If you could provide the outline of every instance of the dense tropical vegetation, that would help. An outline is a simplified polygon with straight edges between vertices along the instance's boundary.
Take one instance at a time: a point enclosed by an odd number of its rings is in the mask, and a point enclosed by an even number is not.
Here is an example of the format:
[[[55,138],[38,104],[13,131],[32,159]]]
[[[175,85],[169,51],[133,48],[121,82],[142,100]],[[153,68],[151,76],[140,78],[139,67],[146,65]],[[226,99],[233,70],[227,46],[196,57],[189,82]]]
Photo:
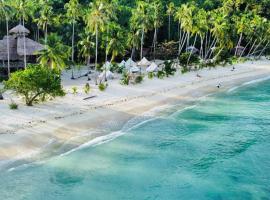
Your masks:
[[[91,1],[85,0],[0,0],[1,27],[0,32],[2,36],[8,34],[8,28],[17,24],[21,23],[31,30],[33,38],[39,41],[43,40],[44,44],[48,47],[39,60],[51,66],[57,64],[57,68],[62,68],[65,55],[61,55],[59,45],[70,46],[68,59],[72,62],[82,63],[86,60],[89,65],[91,58],[95,61],[95,67],[101,62],[117,60],[124,56],[140,59],[148,51],[148,57],[154,58],[160,56],[157,52],[170,42],[174,42],[175,46],[168,57],[176,57],[186,52],[187,48],[194,45],[199,51],[200,59],[206,63],[210,59],[225,59],[230,56],[242,57],[245,51],[249,56],[260,56],[268,50],[270,26],[269,20],[270,0],[259,1],[255,0],[206,0],[190,1],[184,0],[180,1],[172,0],[97,0]],[[49,48],[48,39],[52,33],[60,40]],[[58,61],[47,56],[58,57],[59,52],[61,57]],[[187,59],[188,64],[192,56],[191,52]],[[238,47],[244,48],[246,50],[238,52]]]
[[[102,63],[119,61],[124,58],[141,59],[146,56],[150,59],[176,60],[182,66],[182,73],[199,67],[214,66],[218,64],[234,63],[244,58],[259,58],[263,55],[269,53],[270,37],[270,0],[199,0],[195,1],[187,0],[64,0],[0,0],[0,38],[9,34],[8,29],[20,23],[30,29],[32,38],[44,44],[45,48],[37,54],[38,67],[33,67],[25,72],[20,72],[10,75],[10,56],[8,51],[7,73],[11,78],[6,84],[6,88],[13,89],[25,96],[26,102],[29,106],[41,95],[46,96],[47,91],[41,92],[35,91],[38,95],[34,98],[24,91],[23,87],[19,89],[19,84],[27,79],[27,74],[39,71],[44,75],[51,75],[55,73],[58,77],[63,69],[72,68],[72,79],[74,78],[73,71],[75,65],[85,63],[89,66],[94,61],[96,71],[105,70],[105,81],[107,80],[106,73],[107,68],[102,69]],[[167,60],[162,69],[155,74],[159,79],[174,74],[173,62]],[[130,77],[122,68],[112,64],[111,70],[122,73],[122,83],[126,84],[130,83]],[[25,40],[24,34],[24,68],[27,68]],[[100,83],[100,90],[105,90],[107,84]],[[144,77],[140,75],[134,82],[141,82]],[[61,91],[59,83],[56,87],[56,94]],[[151,73],[147,76],[151,78],[155,75]],[[47,92],[54,95],[52,90]],[[42,72],[41,67],[47,69]],[[7,37],[7,49],[9,44]],[[45,84],[41,80],[40,84]]]

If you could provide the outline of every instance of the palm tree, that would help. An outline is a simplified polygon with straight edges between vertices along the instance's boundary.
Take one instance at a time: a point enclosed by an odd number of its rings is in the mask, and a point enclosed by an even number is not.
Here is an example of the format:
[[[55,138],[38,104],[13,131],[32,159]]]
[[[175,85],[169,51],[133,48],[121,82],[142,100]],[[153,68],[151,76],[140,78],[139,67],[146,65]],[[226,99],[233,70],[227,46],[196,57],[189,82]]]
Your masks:
[[[86,22],[88,30],[94,34],[95,34],[96,38],[96,42],[95,65],[95,70],[97,70],[98,54],[98,41],[99,31],[104,31],[104,27],[106,22],[107,22],[107,17],[105,7],[103,1],[99,0],[94,1],[96,2],[91,2],[90,5],[90,9],[86,17]],[[96,82],[97,84],[97,79]]]
[[[209,28],[208,29],[207,17],[207,13],[204,9],[200,9],[195,15],[195,22],[197,30],[196,31],[199,36],[201,41],[200,44],[200,57],[203,58],[203,48],[204,40],[206,33],[207,32]]]
[[[64,6],[67,11],[67,15],[66,13],[68,19],[72,25],[72,51],[71,55],[72,65],[72,75],[71,79],[74,79],[74,73],[73,69],[74,59],[74,45],[75,29],[75,25],[76,21],[79,17],[80,15],[80,11],[81,7],[78,1],[79,0],[71,0]]]
[[[22,20],[22,24],[25,28],[25,21],[29,19],[29,17],[33,16],[34,6],[34,2],[30,0],[13,0],[12,2],[11,0],[11,5],[14,9],[16,11],[15,15],[18,19],[19,17],[20,23]],[[26,55],[26,40],[25,33],[23,33],[24,52],[24,67],[25,69],[27,64]]]
[[[93,53],[95,48],[95,44],[92,40],[92,36],[86,33],[84,33],[80,35],[81,40],[78,42],[79,50],[79,55],[85,58],[86,64],[88,66],[89,70],[89,72],[86,74],[89,75],[90,71],[90,66],[91,55],[95,54]],[[89,76],[88,76],[88,80],[90,80]]]
[[[54,23],[58,21],[57,17],[54,16],[53,9],[51,3],[46,0],[41,0],[41,5],[39,13],[39,16],[36,20],[39,27],[43,30],[45,39],[44,41],[46,47],[47,44],[48,28],[48,25]]]
[[[6,46],[7,44],[7,53],[8,69],[8,77],[10,77],[10,54],[9,37],[9,20],[11,13],[11,8],[8,3],[10,3],[10,2],[2,0],[0,0],[0,17],[1,15],[4,19],[5,17],[6,25],[7,42]]]
[[[111,61],[111,62],[114,61],[115,57],[119,55],[124,55],[126,46],[125,47],[125,42],[126,34],[120,26],[121,25],[113,24],[114,25],[110,26],[110,31],[111,29],[110,36],[108,46],[106,50],[108,55],[110,53],[112,54]]]
[[[38,61],[42,66],[51,68],[52,69],[56,69],[60,71],[66,67],[70,53],[70,48],[67,46],[62,44],[61,39],[60,37],[55,34],[49,34],[47,40],[47,48],[44,49],[39,52],[37,52],[38,57]]]
[[[142,60],[143,55],[143,51],[144,39],[145,33],[152,29],[153,25],[153,20],[152,16],[150,3],[142,1],[138,1],[137,4],[136,8],[132,10],[132,14],[130,23],[131,23],[132,27],[133,25],[132,29],[136,29],[140,30],[141,34],[141,50],[140,57]]]
[[[85,57],[86,65],[89,66],[90,66],[90,61],[92,53],[94,50],[95,44],[96,43],[92,42],[92,37],[84,33],[85,34],[80,35],[81,39],[78,43],[78,45],[80,50],[79,51],[79,55],[83,57],[84,59]]]
[[[175,10],[175,6],[173,2],[170,2],[167,6],[168,23],[168,40],[172,39],[171,38],[171,16],[174,14]]]
[[[178,19],[181,23],[181,27],[186,33],[186,47],[190,46],[189,45],[190,35],[192,31],[193,25],[193,12],[195,8],[193,5],[186,4],[182,4],[180,8],[179,7],[177,14],[178,12]]]
[[[110,24],[117,20],[116,12],[116,8],[119,6],[117,2],[111,2],[104,0],[105,11],[106,19],[107,17],[106,28],[106,35],[105,52],[105,62],[106,62],[108,58],[108,54],[107,49],[109,40],[110,30]]]
[[[66,14],[72,25],[72,52],[71,59],[72,57],[72,62],[74,62],[74,42],[75,30],[75,26],[76,20],[80,17],[80,13],[81,7],[78,1],[79,0],[71,0],[66,4],[65,5],[65,9],[67,10],[67,14]]]
[[[152,7],[154,15],[153,19],[154,27],[154,35],[153,39],[154,55],[154,61],[156,57],[156,51],[157,35],[157,29],[161,27],[162,25],[162,4],[160,0],[156,0],[158,1],[153,2]]]
[[[131,50],[130,58],[133,60],[133,57],[136,49],[138,49],[140,45],[140,36],[139,31],[135,29],[131,29],[128,34],[127,43],[127,45]],[[133,25],[132,27],[134,27]]]

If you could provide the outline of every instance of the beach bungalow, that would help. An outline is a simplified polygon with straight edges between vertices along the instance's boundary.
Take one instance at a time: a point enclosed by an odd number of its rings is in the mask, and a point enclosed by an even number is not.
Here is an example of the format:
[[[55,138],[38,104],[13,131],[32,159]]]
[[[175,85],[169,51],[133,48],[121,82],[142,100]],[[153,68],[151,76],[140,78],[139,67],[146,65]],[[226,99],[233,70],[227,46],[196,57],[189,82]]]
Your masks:
[[[30,31],[23,26],[22,25],[18,25],[10,30],[9,32],[10,34],[8,38],[8,36],[4,36],[3,40],[0,40],[0,59],[3,63],[7,61],[8,59],[8,49],[7,44],[9,44],[9,51],[10,57],[9,55],[10,61],[12,61],[13,62],[11,66],[17,68],[22,67],[24,66],[19,64],[22,60],[23,62],[24,54],[26,54],[28,60],[30,60],[34,58],[36,52],[44,49],[43,45],[27,37],[30,33]],[[25,46],[24,43],[24,34],[25,36]]]

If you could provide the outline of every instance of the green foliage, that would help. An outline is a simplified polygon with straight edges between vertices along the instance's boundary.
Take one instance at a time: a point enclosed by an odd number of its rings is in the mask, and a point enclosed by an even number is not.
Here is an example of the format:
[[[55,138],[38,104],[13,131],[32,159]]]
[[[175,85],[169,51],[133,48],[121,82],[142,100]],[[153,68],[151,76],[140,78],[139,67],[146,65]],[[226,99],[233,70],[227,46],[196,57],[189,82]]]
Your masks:
[[[121,74],[124,72],[125,68],[124,66],[120,66],[116,63],[112,63],[110,70],[111,72],[115,72]]]
[[[10,79],[4,83],[6,89],[10,89],[15,91],[18,95],[22,95],[24,97],[26,105],[31,106],[33,105],[33,102],[37,102],[41,100],[46,96],[53,97],[59,96],[63,96],[64,92],[61,85],[61,77],[59,71],[55,69],[51,69],[45,68],[39,65],[28,67],[28,68],[22,71],[18,71],[14,73],[12,73]]]
[[[130,78],[129,74],[125,71],[122,73],[121,84],[124,85],[129,85],[130,79]]]
[[[166,75],[165,71],[164,70],[160,70],[157,72],[157,76],[159,79],[163,79]]]
[[[89,83],[86,83],[84,87],[84,90],[85,94],[89,94],[91,88]]]
[[[149,72],[148,74],[148,78],[151,79],[155,78],[154,77],[154,72]]]
[[[105,91],[108,86],[106,83],[100,83],[98,86],[99,90],[101,91]]]
[[[71,88],[73,96],[74,95],[78,94],[78,88],[75,86]]]
[[[55,34],[50,34],[48,37],[46,48],[36,53],[39,57],[38,56],[38,61],[41,65],[41,66],[53,69],[58,69],[56,70],[60,71],[66,67],[68,62],[68,60],[70,53],[70,48],[62,43],[61,38],[61,37]]]
[[[187,64],[192,65],[200,64],[199,63],[199,59],[198,55],[194,54],[191,54],[188,52],[184,53],[182,53],[179,57],[179,62],[182,67],[187,67]]]
[[[136,75],[135,82],[137,84],[138,84],[142,83],[143,79],[143,76],[142,75],[138,75],[137,77]]]
[[[175,74],[176,70],[174,67],[174,62],[169,60],[167,61],[165,61],[164,64],[164,70],[166,74],[167,78],[168,77]]]
[[[17,104],[14,102],[13,102],[9,104],[9,108],[12,110],[17,110],[18,108],[18,104]]]

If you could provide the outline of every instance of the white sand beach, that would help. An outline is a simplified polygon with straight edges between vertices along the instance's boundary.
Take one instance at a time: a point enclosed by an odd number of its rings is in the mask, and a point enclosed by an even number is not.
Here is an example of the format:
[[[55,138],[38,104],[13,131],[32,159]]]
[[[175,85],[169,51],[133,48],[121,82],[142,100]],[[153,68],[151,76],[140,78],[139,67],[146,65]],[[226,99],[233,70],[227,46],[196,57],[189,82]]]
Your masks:
[[[248,62],[236,65],[236,70],[231,72],[232,66],[204,69],[197,72],[191,72],[184,74],[178,72],[172,77],[161,79],[155,78],[151,80],[146,77],[142,84],[126,86],[119,84],[119,79],[109,80],[109,86],[106,91],[100,92],[92,81],[90,94],[84,94],[83,87],[87,81],[87,76],[76,80],[70,80],[70,72],[63,73],[63,82],[64,88],[67,93],[65,97],[55,99],[48,102],[35,105],[32,107],[25,106],[21,100],[9,94],[5,94],[5,100],[0,102],[0,165],[8,164],[9,161],[18,161],[27,162],[37,158],[41,159],[69,151],[98,137],[120,130],[127,121],[157,107],[178,103],[185,103],[214,92],[226,90],[233,87],[238,86],[245,82],[270,76],[270,60],[261,60],[256,62]],[[10,110],[8,106],[11,96],[15,102],[19,104],[19,110]],[[78,94],[74,95],[70,92],[73,86],[78,87]],[[97,96],[87,100],[82,99],[93,95]],[[215,87],[221,83],[221,88]],[[202,77],[196,77],[197,73]]]

